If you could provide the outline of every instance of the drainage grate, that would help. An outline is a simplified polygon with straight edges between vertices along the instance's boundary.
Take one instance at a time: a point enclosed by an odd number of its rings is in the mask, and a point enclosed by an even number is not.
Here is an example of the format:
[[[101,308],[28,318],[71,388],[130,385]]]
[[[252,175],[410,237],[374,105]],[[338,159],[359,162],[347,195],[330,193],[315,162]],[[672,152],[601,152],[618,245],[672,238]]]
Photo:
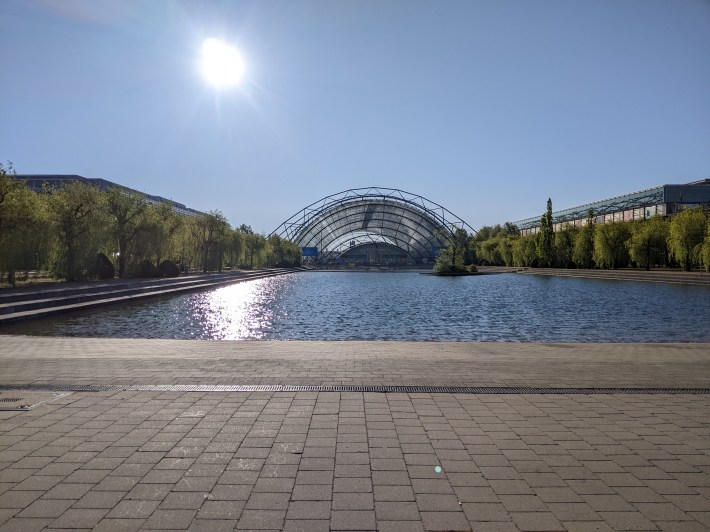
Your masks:
[[[466,394],[569,394],[586,395],[609,394],[682,394],[703,395],[710,394],[710,388],[666,388],[656,387],[642,388],[604,387],[600,388],[578,387],[474,387],[440,386],[388,386],[344,385],[180,385],[73,385],[51,384],[23,384],[9,385],[0,385],[0,391],[20,390],[60,392],[144,391],[173,392],[357,392],[380,393],[443,393]]]
[[[15,398],[9,397],[11,398],[0,398],[0,402],[18,402],[23,400],[23,398]]]

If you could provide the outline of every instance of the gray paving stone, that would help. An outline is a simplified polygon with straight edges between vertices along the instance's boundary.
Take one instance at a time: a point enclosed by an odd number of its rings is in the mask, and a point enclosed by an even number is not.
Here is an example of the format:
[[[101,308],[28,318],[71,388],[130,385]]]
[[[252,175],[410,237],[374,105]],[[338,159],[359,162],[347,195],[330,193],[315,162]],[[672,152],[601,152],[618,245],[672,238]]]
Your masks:
[[[331,514],[330,526],[332,530],[376,530],[375,511],[337,511],[333,510]]]
[[[237,529],[258,530],[278,530],[282,529],[286,511],[274,510],[244,510],[237,525]]]

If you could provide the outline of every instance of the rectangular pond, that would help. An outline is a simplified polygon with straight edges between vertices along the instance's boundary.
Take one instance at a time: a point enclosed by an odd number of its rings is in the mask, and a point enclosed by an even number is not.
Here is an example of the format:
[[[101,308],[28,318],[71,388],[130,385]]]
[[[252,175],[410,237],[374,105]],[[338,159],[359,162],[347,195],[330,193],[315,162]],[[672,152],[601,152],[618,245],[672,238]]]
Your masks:
[[[61,336],[195,339],[366,340],[465,341],[573,342],[710,342],[710,287],[609,280],[599,280],[508,274],[460,277],[442,277],[421,275],[416,272],[303,272],[236,284],[208,291],[3,326],[0,333]]]

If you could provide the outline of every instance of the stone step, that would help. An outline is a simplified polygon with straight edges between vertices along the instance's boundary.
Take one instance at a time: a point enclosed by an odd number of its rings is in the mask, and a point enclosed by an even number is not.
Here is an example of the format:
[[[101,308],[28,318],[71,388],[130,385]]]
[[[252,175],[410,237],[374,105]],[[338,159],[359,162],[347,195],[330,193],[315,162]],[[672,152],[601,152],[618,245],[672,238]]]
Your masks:
[[[279,269],[257,270],[219,275],[206,275],[200,276],[187,282],[180,282],[175,279],[170,283],[151,284],[147,286],[129,288],[114,290],[101,290],[63,297],[53,297],[6,304],[0,308],[0,324],[21,320],[48,316],[61,313],[79,311],[101,306],[144,300],[148,298],[175,295],[185,292],[210,289],[230,284],[291,273],[299,270],[280,268]]]
[[[518,273],[537,275],[542,275],[564,277],[589,278],[615,280],[622,280],[669,283],[710,286],[710,274],[695,272],[662,272],[630,270],[585,270],[563,269],[530,268]]]

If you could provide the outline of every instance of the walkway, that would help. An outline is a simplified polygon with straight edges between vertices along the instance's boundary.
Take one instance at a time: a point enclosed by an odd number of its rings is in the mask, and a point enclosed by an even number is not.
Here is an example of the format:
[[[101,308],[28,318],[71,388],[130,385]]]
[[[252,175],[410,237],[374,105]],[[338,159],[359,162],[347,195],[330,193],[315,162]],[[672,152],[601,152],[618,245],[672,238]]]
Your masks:
[[[493,344],[369,342],[211,342],[0,337],[0,397],[39,404],[30,411],[0,411],[0,530],[64,529],[133,530],[143,529],[272,530],[705,530],[710,529],[710,395],[677,394],[517,394],[122,391],[118,389],[52,395],[17,388],[21,385],[238,384],[314,384],[710,388],[710,346],[706,344]]]

